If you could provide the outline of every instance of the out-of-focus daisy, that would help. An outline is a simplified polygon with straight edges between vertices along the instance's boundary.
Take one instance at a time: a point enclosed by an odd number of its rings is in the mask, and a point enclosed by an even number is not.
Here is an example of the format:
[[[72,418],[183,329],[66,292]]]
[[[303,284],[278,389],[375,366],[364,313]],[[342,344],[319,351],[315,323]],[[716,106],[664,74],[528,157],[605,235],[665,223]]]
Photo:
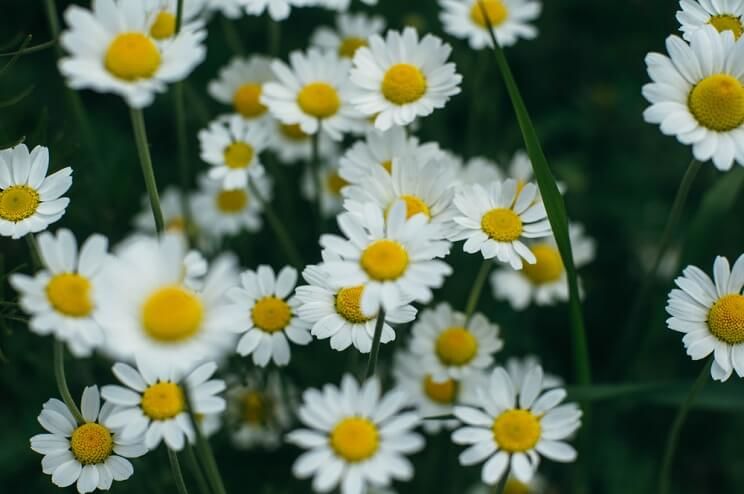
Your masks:
[[[477,313],[467,322],[464,314],[453,310],[448,303],[440,303],[434,308],[422,311],[412,329],[411,351],[416,355],[419,363],[431,377],[434,382],[441,383],[446,382],[450,379],[461,379],[479,370],[484,370],[493,363],[493,355],[503,347],[503,341],[499,336],[499,326],[491,323],[481,314]]]
[[[317,5],[325,8],[335,10],[341,12],[348,12],[352,0],[314,0]],[[377,5],[377,0],[361,0],[363,4],[370,5]]]
[[[231,330],[244,334],[237,345],[237,352],[243,356],[252,355],[253,362],[263,368],[272,360],[277,366],[284,366],[289,363],[291,355],[289,342],[299,345],[307,345],[311,340],[307,322],[298,317],[297,310],[300,302],[293,294],[297,279],[297,271],[291,267],[285,267],[276,275],[271,266],[261,265],[256,271],[248,270],[241,274],[241,286],[231,289],[228,295],[232,303],[232,309],[241,313],[241,320]]]
[[[367,316],[361,311],[361,301],[365,288],[363,284],[341,288],[334,288],[322,266],[308,266],[303,272],[303,276],[310,285],[297,287],[297,297],[302,303],[298,309],[299,316],[312,324],[311,334],[319,339],[330,338],[331,349],[343,351],[353,344],[361,353],[370,353],[377,315]],[[416,314],[416,309],[410,305],[402,305],[386,313],[380,343],[388,343],[395,339],[395,330],[387,323],[400,324],[412,321]],[[324,261],[340,260],[340,258],[328,252],[323,252]]]
[[[261,15],[266,11],[274,21],[280,21],[289,17],[292,7],[298,7],[308,5],[313,2],[309,0],[241,0],[247,14],[257,16]]]
[[[230,19],[236,19],[240,17],[244,14],[244,6],[245,0],[206,0],[206,4],[205,7],[207,12],[219,12],[226,17]]]
[[[555,239],[551,236],[537,242],[527,243],[528,247],[536,259],[535,264],[525,264],[521,270],[514,270],[508,267],[495,270],[491,275],[490,280],[495,299],[507,300],[515,310],[525,310],[532,301],[538,305],[549,305],[569,300],[569,295],[565,269]],[[594,259],[595,251],[595,244],[594,240],[586,236],[582,225],[576,224],[569,227],[575,267],[579,268],[589,263]]]
[[[523,383],[526,376],[532,368],[541,365],[539,359],[535,356],[531,355],[527,355],[521,358],[511,357],[506,361],[505,368],[510,377],[517,392],[521,389],[519,387]],[[564,386],[564,382],[560,377],[547,373],[543,373],[542,389],[547,390]]]
[[[677,278],[674,283],[680,288],[671,290],[666,309],[671,317],[666,321],[670,329],[684,333],[683,342],[689,356],[694,360],[699,360],[713,354],[714,358],[711,374],[715,380],[726,381],[735,370],[739,377],[744,377],[744,295],[742,291],[744,284],[744,255],[740,255],[732,269],[725,257],[717,257],[714,264],[714,280],[696,266],[688,266],[683,272],[683,276]]]
[[[193,195],[191,205],[195,221],[201,230],[217,237],[228,235],[234,235],[244,230],[251,232],[260,231],[262,224],[261,218],[262,206],[258,198],[254,197],[251,191],[247,187],[226,190],[222,188],[221,184],[202,175],[199,179],[199,191]],[[271,200],[271,183],[268,175],[252,180],[263,200]]]
[[[317,492],[328,492],[339,486],[341,494],[357,494],[365,492],[369,486],[382,487],[389,486],[392,480],[409,480],[413,475],[413,466],[405,456],[419,451],[424,445],[423,438],[412,430],[419,424],[419,415],[413,412],[401,412],[406,404],[405,393],[394,391],[381,396],[380,383],[376,378],[369,379],[361,387],[351,375],[344,375],[340,388],[329,384],[321,391],[309,388],[303,395],[303,403],[299,410],[299,418],[307,428],[293,431],[286,436],[288,441],[308,450],[297,459],[293,467],[293,473],[299,478],[313,477],[313,489]]]
[[[369,36],[381,34],[385,27],[385,22],[383,18],[378,16],[371,16],[361,13],[356,14],[342,13],[337,17],[335,30],[327,27],[319,27],[311,38],[311,44],[319,48],[336,52],[340,57],[353,58],[358,48],[368,45]]]
[[[680,0],[681,10],[677,12],[676,17],[680,24],[680,28],[686,40],[691,40],[694,33],[708,24],[714,27],[720,32],[731,31],[737,40],[744,32],[744,23],[742,19],[744,15],[744,3],[740,0]]]
[[[508,477],[503,490],[503,494],[547,494],[548,485],[544,478],[536,472],[532,479],[528,482],[523,482],[519,480],[511,474]],[[494,486],[490,486],[485,484],[479,483],[467,491],[467,494],[494,494]]]
[[[115,408],[110,404],[105,404],[101,407],[99,391],[95,385],[84,389],[81,404],[81,413],[86,423],[78,424],[66,405],[57,399],[50,399],[44,405],[38,420],[47,433],[35,435],[30,440],[32,450],[43,455],[42,468],[44,473],[52,476],[52,484],[64,488],[76,483],[77,491],[82,494],[99,490],[110,490],[113,480],[120,481],[126,480],[134,473],[133,465],[125,458],[137,458],[148,452],[141,437],[124,438],[120,431],[106,424]]]
[[[183,200],[181,196],[181,191],[174,187],[167,187],[160,196],[160,204],[164,219],[165,231],[172,233],[180,233],[185,234],[187,230],[185,215],[183,209]],[[155,223],[149,199],[146,195],[141,199],[142,209],[135,217],[133,221],[134,227],[144,233],[154,235],[156,231]]]
[[[92,89],[99,92],[113,92],[123,97],[131,107],[140,108],[151,105],[156,93],[165,91],[166,84],[184,79],[205,57],[205,47],[201,44],[206,34],[201,30],[184,29],[162,42],[153,35],[148,0],[96,0],[90,10],[73,5],[67,8],[64,17],[70,29],[62,33],[60,42],[69,55],[60,60],[60,70],[67,80],[68,85],[74,89]]]
[[[460,231],[452,236],[453,241],[467,239],[463,246],[463,250],[468,253],[476,253],[480,251],[485,259],[497,258],[501,262],[510,264],[513,269],[522,269],[524,260],[531,264],[537,263],[537,259],[533,252],[523,243],[522,238],[538,238],[550,236],[551,230],[543,202],[535,202],[538,190],[534,184],[529,183],[520,188],[514,179],[494,182],[487,186],[477,184],[459,189],[453,202],[461,214],[454,217],[454,222],[461,227]]]
[[[287,165],[292,165],[300,161],[308,162],[312,157],[312,136],[304,132],[298,124],[285,124],[277,120],[272,119],[268,127],[271,137],[268,144],[270,149],[278,156],[281,163]],[[319,135],[319,157],[321,161],[329,160],[338,153],[338,146],[334,141],[324,134]]]
[[[147,25],[149,25],[149,33],[151,37],[160,42],[165,42],[172,38],[176,33],[176,29],[178,0],[148,0],[147,3],[148,14]],[[204,27],[204,23],[200,17],[203,12],[206,0],[190,0],[183,2],[182,22],[180,30],[198,31]],[[207,32],[201,31],[200,36],[204,37]]]
[[[69,199],[61,196],[69,189],[72,183],[72,168],[66,167],[48,176],[49,154],[47,147],[36,146],[30,153],[25,144],[19,144],[13,148],[0,151],[0,235],[15,239],[44,230],[51,224],[57,221],[64,215]]]
[[[492,46],[487,20],[490,20],[496,39],[501,46],[512,46],[520,39],[533,39],[537,37],[538,31],[532,24],[540,15],[542,8],[541,2],[533,0],[438,0],[442,10],[440,16],[445,31],[455,37],[468,40],[470,47],[476,51]],[[481,2],[486,11],[487,19],[483,13]]]
[[[475,157],[470,159],[464,164],[460,168],[457,174],[457,186],[460,187],[476,184],[485,184],[497,181],[504,180],[504,176],[497,163],[486,158],[480,157]]]
[[[458,406],[454,409],[455,416],[466,425],[455,431],[451,437],[455,443],[469,446],[459,457],[461,465],[471,465],[485,461],[481,477],[486,484],[493,485],[510,472],[521,482],[526,483],[533,478],[541,456],[560,462],[573,462],[576,458],[576,450],[563,440],[571,437],[581,425],[581,410],[574,403],[559,405],[566,398],[566,390],[559,388],[542,393],[542,367],[536,366],[525,377],[518,393],[514,384],[506,371],[500,367],[494,370],[487,385],[478,389],[478,407]]]
[[[219,102],[232,107],[233,111],[240,114],[243,118],[251,120],[258,119],[269,116],[268,109],[260,101],[264,84],[274,79],[271,69],[270,59],[260,56],[253,56],[249,58],[236,57],[232,59],[229,64],[220,70],[218,78],[209,82],[208,91],[211,96]]]
[[[97,320],[100,279],[107,256],[108,240],[101,235],[93,235],[86,240],[79,251],[74,235],[68,229],[60,229],[55,236],[47,231],[38,236],[39,249],[45,268],[32,277],[20,274],[11,275],[10,283],[20,294],[20,305],[31,317],[29,328],[40,335],[50,334],[67,343],[72,353],[77,356],[89,356],[92,350],[102,345],[104,341],[103,331]]]
[[[406,218],[406,204],[399,200],[388,210],[386,218],[383,211],[372,203],[367,204],[362,214],[344,213],[338,216],[338,224],[346,238],[333,235],[323,235],[320,240],[322,246],[342,259],[324,262],[321,266],[329,274],[329,283],[335,288],[341,288],[365,285],[361,298],[361,313],[367,315],[376,315],[382,307],[389,312],[412,300],[427,304],[432,298],[431,289],[441,286],[446,276],[452,273],[452,267],[437,258],[443,257],[449,252],[450,244],[445,241],[433,240],[437,233],[424,215],[416,215],[410,218]]]
[[[117,406],[105,422],[106,427],[121,428],[123,438],[144,436],[145,446],[150,450],[154,449],[163,441],[172,450],[179,451],[183,448],[187,440],[193,444],[195,440],[195,433],[187,411],[187,406],[191,406],[195,416],[220,413],[225,410],[225,400],[217,395],[225,389],[225,381],[218,379],[211,379],[218,366],[212,362],[203,363],[187,374],[176,368],[151,359],[137,358],[137,369],[122,363],[115,364],[112,369],[116,377],[123,385],[108,385],[102,387],[102,395],[106,402]]]
[[[711,159],[718,169],[724,171],[731,169],[735,161],[744,166],[744,88],[741,75],[744,70],[744,59],[740,55],[744,45],[744,40],[735,41],[731,31],[720,33],[712,26],[706,26],[691,34],[690,45],[674,34],[666,39],[668,56],[653,52],[647,55],[646,62],[648,73],[653,82],[643,86],[643,95],[652,104],[644,112],[645,121],[659,125],[663,134],[676,136],[681,143],[693,146],[693,153],[696,159],[703,162]]]
[[[443,108],[450,97],[459,93],[462,76],[457,74],[453,63],[447,63],[451,50],[450,46],[437,37],[429,34],[420,39],[415,29],[410,27],[401,32],[389,30],[385,39],[377,35],[370,37],[369,47],[360,47],[354,56],[350,79],[357,87],[357,93],[352,99],[353,104],[363,115],[375,116],[375,126],[381,130],[386,130],[395,125],[404,126],[413,122],[416,117],[429,115],[436,109]]]
[[[320,205],[321,212],[326,218],[335,217],[343,208],[343,201],[342,190],[349,185],[348,181],[342,178],[339,173],[339,156],[340,150],[338,146],[335,142],[331,142],[332,149],[327,156],[323,156],[320,160],[319,166],[317,170],[310,167],[306,167],[301,178],[300,188],[303,196],[311,202],[317,201],[316,184],[316,180],[313,174],[318,173],[317,181],[320,185],[320,194],[321,192]]]

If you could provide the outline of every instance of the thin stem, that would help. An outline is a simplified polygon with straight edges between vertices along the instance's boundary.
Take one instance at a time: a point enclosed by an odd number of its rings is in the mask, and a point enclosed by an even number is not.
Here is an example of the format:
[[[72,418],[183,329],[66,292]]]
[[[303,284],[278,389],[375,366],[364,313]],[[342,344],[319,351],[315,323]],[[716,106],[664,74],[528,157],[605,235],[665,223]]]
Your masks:
[[[262,195],[252,180],[249,180],[249,186],[251,193],[255,196],[262,206],[271,227],[278,239],[287,257],[292,265],[301,270],[303,265],[301,257],[293,242],[291,237],[270,204]]]
[[[38,269],[43,268],[43,258],[41,254],[37,239],[32,233],[28,233],[25,238],[29,247],[31,257],[33,266]]]
[[[240,36],[232,22],[232,21],[223,16],[221,19],[222,28],[224,37],[229,49],[236,55],[243,56],[244,52]]]
[[[173,476],[174,481],[176,485],[177,491],[181,494],[188,494],[188,490],[185,483],[177,455],[177,453],[170,448],[167,448],[168,457]]]
[[[60,394],[65,404],[74,417],[78,424],[83,424],[85,421],[70,392],[67,384],[64,365],[64,359],[65,351],[64,344],[62,341],[55,339],[54,348],[54,367],[56,383]]]
[[[467,301],[465,312],[466,327],[472,317],[478,304],[480,296],[488,275],[494,263],[493,260],[485,259],[482,264],[471,288]]]
[[[385,316],[384,309],[380,308],[377,317],[373,339],[365,376],[367,380],[372,377],[375,373],[380,348],[382,332],[384,326]]]
[[[318,235],[319,237],[323,232],[323,217],[322,204],[323,200],[322,187],[322,180],[320,167],[319,146],[319,141],[321,129],[320,125],[316,133],[312,135],[312,152],[309,170],[314,181],[315,197],[316,203],[315,208],[316,208]]]
[[[201,493],[202,494],[210,494],[210,491],[202,470],[195,455],[193,447],[189,442],[185,446],[184,451],[188,465]]]
[[[175,32],[176,36],[179,33],[182,25],[183,15],[183,10],[184,0],[178,0],[177,3],[176,15]]]
[[[670,474],[672,465],[678,442],[681,429],[685,421],[690,409],[699,393],[707,381],[713,361],[713,357],[711,357],[692,386],[686,399],[681,405],[671,427],[667,440],[663,457],[662,466],[659,473],[658,487],[657,492],[660,494],[669,494],[670,490]]]
[[[274,57],[278,56],[281,48],[281,25],[279,22],[272,20],[269,21],[268,38],[268,54]]]
[[[496,494],[504,494],[506,487],[508,479],[508,472],[505,472],[502,476],[502,477],[496,486],[494,492]]]
[[[210,445],[204,436],[198,423],[193,413],[193,410],[189,403],[188,414],[196,436],[196,446],[197,452],[205,469],[206,476],[213,492],[216,494],[226,494],[226,490]]]
[[[158,191],[154,174],[143,113],[140,109],[130,108],[130,113],[132,125],[142,171],[154,218],[157,233],[160,234],[164,231],[164,221],[160,203]]]

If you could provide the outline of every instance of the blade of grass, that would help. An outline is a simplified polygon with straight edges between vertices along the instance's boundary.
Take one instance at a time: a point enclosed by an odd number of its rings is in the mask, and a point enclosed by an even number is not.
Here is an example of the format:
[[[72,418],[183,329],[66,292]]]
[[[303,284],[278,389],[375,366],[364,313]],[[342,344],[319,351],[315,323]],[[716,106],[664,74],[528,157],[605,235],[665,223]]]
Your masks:
[[[19,56],[25,55],[44,50],[53,46],[57,43],[57,39],[52,39],[48,41],[37,45],[36,45],[25,48],[21,48],[17,50],[12,52],[0,53],[0,57]]]
[[[35,85],[31,85],[25,89],[15,96],[5,100],[0,101],[0,109],[9,107],[14,105],[21,101],[25,98],[32,93],[35,88]]]
[[[24,40],[19,49],[5,65],[0,69],[0,76],[9,71],[22,55],[22,53],[30,43],[32,39],[32,35],[28,35]]]

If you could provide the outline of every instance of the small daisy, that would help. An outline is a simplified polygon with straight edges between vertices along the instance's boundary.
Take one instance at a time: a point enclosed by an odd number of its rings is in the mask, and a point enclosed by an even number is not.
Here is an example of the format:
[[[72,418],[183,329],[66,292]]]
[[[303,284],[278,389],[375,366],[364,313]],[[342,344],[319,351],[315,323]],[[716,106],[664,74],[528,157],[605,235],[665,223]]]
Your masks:
[[[289,363],[291,356],[289,341],[298,345],[307,345],[312,339],[308,330],[309,324],[297,316],[297,312],[300,302],[295,296],[291,296],[297,282],[297,271],[291,267],[285,267],[276,275],[271,266],[261,265],[256,271],[248,270],[241,274],[241,287],[235,288],[228,293],[233,309],[241,313],[241,321],[233,327],[233,331],[244,333],[237,346],[237,352],[243,356],[252,355],[253,363],[264,368],[272,360],[277,366],[285,366]]]
[[[335,289],[329,281],[329,276],[321,266],[308,266],[303,272],[303,276],[310,285],[297,287],[297,297],[302,303],[298,309],[298,316],[312,324],[311,334],[320,340],[330,338],[331,349],[343,351],[353,344],[361,353],[369,353],[372,346],[377,314],[370,316],[362,314],[361,301],[365,289],[363,285],[352,286]],[[395,331],[388,323],[403,324],[414,320],[417,311],[412,305],[402,305],[385,314],[385,322],[382,330],[381,343],[385,344],[394,340],[396,336]],[[324,252],[324,261],[339,260],[341,259],[328,252]]]
[[[271,137],[268,143],[269,148],[278,156],[280,162],[285,165],[292,165],[298,162],[308,162],[312,157],[312,135],[306,133],[300,128],[299,124],[285,124],[277,120],[272,119],[267,127]],[[319,136],[319,157],[321,161],[326,161],[333,158],[338,152],[338,145],[324,133]]]
[[[659,124],[662,134],[676,136],[681,143],[693,146],[693,154],[697,160],[704,162],[711,159],[718,169],[724,171],[731,169],[735,161],[744,166],[744,75],[744,58],[740,55],[744,49],[744,40],[735,41],[733,33],[726,31],[720,34],[713,26],[706,26],[691,34],[690,45],[677,36],[667,37],[666,45],[670,56],[654,53],[647,54],[646,61],[648,73],[653,82],[643,86],[643,95],[652,104],[644,111],[644,119],[650,123]]]
[[[274,21],[280,21],[289,17],[292,7],[298,7],[307,5],[311,2],[307,0],[242,0],[246,13],[250,15],[259,16],[267,12]]]
[[[565,269],[555,239],[551,236],[537,242],[532,242],[527,245],[537,261],[533,264],[525,264],[521,270],[516,270],[506,267],[495,270],[490,277],[494,298],[501,300],[507,300],[515,310],[525,310],[531,302],[540,305],[552,305],[558,302],[564,302],[569,300],[569,294]],[[595,255],[595,244],[594,240],[586,236],[582,225],[576,224],[570,226],[569,230],[575,266],[579,268],[584,266],[593,260]]]
[[[731,31],[737,40],[744,31],[744,2],[740,0],[680,0],[681,10],[677,12],[676,17],[680,24],[680,28],[686,40],[691,40],[694,33],[707,25],[712,25],[720,32]]]
[[[493,355],[503,348],[503,341],[499,336],[499,325],[491,324],[482,314],[476,313],[468,323],[463,313],[453,311],[448,303],[440,303],[435,308],[422,311],[412,329],[411,351],[415,354],[420,364],[427,372],[434,382],[441,383],[446,382],[450,379],[461,379],[480,370],[484,370],[493,363]]]
[[[467,239],[463,246],[463,250],[468,253],[476,253],[480,251],[485,259],[497,258],[500,262],[507,263],[513,268],[518,270],[523,268],[523,259],[530,264],[535,264],[537,259],[530,249],[522,242],[522,238],[539,238],[548,236],[552,233],[543,202],[535,202],[538,190],[536,185],[529,183],[520,188],[513,178],[502,181],[492,182],[488,187],[478,184],[462,188],[455,196],[454,203],[460,214],[454,217],[454,222],[462,228],[451,239],[455,241]]]
[[[352,59],[359,47],[368,46],[369,36],[381,34],[385,27],[385,20],[378,16],[371,16],[361,13],[356,14],[342,13],[336,19],[336,30],[326,27],[321,27],[316,30],[311,39],[311,44],[321,49],[335,52],[341,57]]]
[[[164,219],[165,231],[172,233],[186,233],[187,226],[185,216],[183,209],[183,199],[180,191],[174,187],[167,187],[160,196],[160,204]],[[144,233],[153,235],[157,232],[149,198],[146,194],[141,200],[142,208],[140,212],[134,217],[133,224],[136,229]]]
[[[77,482],[77,491],[82,494],[100,490],[109,491],[114,480],[121,481],[127,480],[133,473],[133,465],[125,458],[136,458],[144,455],[147,451],[142,437],[124,438],[120,431],[106,424],[115,408],[106,402],[101,408],[99,390],[94,386],[84,388],[81,404],[81,411],[86,423],[78,424],[64,403],[56,399],[51,399],[44,404],[38,421],[48,433],[33,436],[30,441],[32,450],[43,455],[42,468],[44,473],[52,476],[52,483],[58,487],[65,488]]]
[[[482,157],[475,157],[470,159],[464,164],[461,165],[457,174],[457,182],[456,186],[459,188],[475,184],[485,184],[497,181],[501,181],[505,179],[504,175],[497,163],[486,158]]]
[[[519,190],[528,182],[535,182],[534,171],[531,160],[526,151],[520,149],[515,152],[506,168],[506,172],[509,178],[517,180]],[[566,185],[562,181],[557,181],[557,186],[561,194],[565,193],[567,189]],[[536,201],[541,200],[540,190],[537,193]]]
[[[150,36],[159,42],[164,42],[170,39],[175,35],[177,16],[178,0],[148,0],[147,3],[148,14],[147,25],[149,25],[149,32]],[[200,18],[203,12],[206,0],[189,0],[183,2],[182,22],[181,29],[196,32],[202,30],[199,34],[203,40],[206,35],[206,31],[203,31],[204,23]]]
[[[525,377],[529,372],[533,368],[540,365],[540,360],[535,356],[531,355],[527,355],[521,358],[511,357],[506,361],[505,368],[511,379],[517,392],[519,392],[519,387],[524,381]],[[544,372],[542,384],[542,391],[564,386],[564,382],[560,377]]]
[[[191,207],[195,221],[201,230],[219,238],[228,235],[235,235],[242,231],[256,232],[260,230],[262,225],[261,215],[263,208],[259,199],[254,196],[247,187],[227,190],[223,189],[220,183],[212,180],[203,175],[198,179],[200,190],[191,198]],[[263,176],[258,179],[254,179],[253,183],[259,191],[263,200],[271,200],[271,183],[269,177]]]
[[[264,84],[274,79],[270,59],[262,56],[253,56],[249,58],[237,57],[232,59],[228,65],[220,70],[218,78],[210,82],[208,86],[208,93],[220,103],[231,106],[233,111],[240,114],[244,118],[249,120],[264,119],[269,116],[268,109],[260,101]]]
[[[361,47],[356,51],[351,72],[351,80],[357,87],[357,92],[351,101],[364,116],[375,116],[375,127],[384,131],[395,125],[404,126],[413,122],[416,117],[429,115],[436,109],[443,108],[450,97],[459,93],[462,76],[456,73],[455,65],[447,62],[452,48],[430,33],[421,39],[415,29],[410,27],[401,32],[389,30],[385,39],[378,35],[371,36],[368,47]]]
[[[582,413],[578,406],[572,403],[558,406],[566,396],[566,390],[559,388],[542,393],[543,372],[541,366],[535,366],[525,377],[517,392],[514,384],[505,370],[500,367],[494,370],[487,384],[479,389],[478,407],[460,406],[455,407],[454,414],[466,425],[453,433],[452,440],[456,443],[470,446],[459,456],[460,464],[467,466],[485,461],[481,476],[484,483],[493,485],[510,472],[521,482],[526,483],[533,478],[541,456],[560,462],[573,462],[576,458],[576,450],[564,441],[575,433],[580,426]]]
[[[311,49],[306,53],[297,51],[290,54],[290,66],[276,59],[271,66],[278,81],[265,84],[261,102],[269,108],[273,115],[286,125],[297,124],[305,134],[316,134],[321,130],[334,140],[340,140],[343,134],[361,128],[361,116],[349,103],[349,94],[350,86],[348,82],[349,61],[338,57],[335,53]]]
[[[360,386],[352,376],[344,375],[340,388],[329,384],[321,390],[309,389],[303,394],[303,403],[299,410],[300,420],[309,428],[296,430],[287,435],[287,441],[308,450],[297,459],[293,467],[293,474],[299,478],[313,477],[312,489],[317,492],[329,492],[339,485],[341,494],[361,494],[369,487],[388,487],[392,480],[408,480],[414,476],[413,465],[405,456],[421,450],[424,445],[423,438],[412,430],[419,424],[419,416],[413,412],[401,412],[406,404],[405,393],[394,391],[381,396],[380,384],[377,378],[372,378]]]
[[[20,305],[31,317],[29,328],[40,335],[53,334],[58,339],[67,343],[72,353],[78,357],[89,356],[94,349],[102,345],[104,341],[104,333],[98,321],[98,310],[99,287],[104,265],[107,259],[108,240],[101,235],[93,235],[86,240],[79,252],[74,235],[68,229],[59,229],[55,236],[47,231],[38,236],[39,249],[45,268],[32,277],[20,274],[11,274],[10,283],[20,294]]]
[[[47,177],[49,161],[49,150],[39,145],[30,152],[24,143],[12,148],[0,151],[0,235],[17,239],[29,233],[40,232],[62,217],[69,203],[69,198],[61,197],[72,185],[72,168],[66,167]]]
[[[450,246],[449,242],[434,240],[436,233],[423,214],[406,219],[406,204],[399,200],[390,208],[386,218],[384,212],[373,204],[367,204],[362,215],[344,213],[338,216],[339,227],[347,238],[334,235],[323,235],[320,240],[321,246],[342,260],[326,261],[320,265],[328,274],[329,283],[335,288],[365,286],[361,299],[361,312],[365,315],[376,315],[382,306],[387,313],[413,300],[427,304],[432,298],[431,289],[440,287],[447,275],[451,274],[452,268],[443,261],[436,259],[448,255]]]
[[[533,39],[537,37],[538,31],[532,24],[540,15],[542,8],[541,2],[530,0],[438,0],[442,10],[440,18],[446,32],[455,37],[468,40],[470,47],[475,50],[491,47],[492,43],[488,29],[488,21],[490,21],[495,36],[500,46],[513,46],[519,39]],[[481,2],[487,13],[487,19],[483,13]]]
[[[184,29],[162,43],[152,32],[153,17],[147,8],[148,0],[96,0],[90,10],[73,5],[67,8],[64,17],[70,28],[62,33],[60,43],[70,56],[60,59],[60,70],[67,79],[68,85],[74,89],[91,89],[105,93],[112,92],[121,95],[130,107],[141,108],[148,106],[153,102],[155,93],[164,92],[168,83],[183,80],[205,58],[205,47],[201,44],[206,34],[201,30]]]
[[[714,264],[714,280],[696,266],[688,266],[675,281],[678,288],[671,291],[666,309],[671,317],[666,322],[670,329],[684,333],[683,342],[689,356],[694,360],[700,360],[714,353],[714,360],[711,372],[713,379],[726,382],[734,370],[739,377],[744,377],[744,295],[742,291],[744,284],[744,255],[741,255],[731,269],[727,258],[717,257]]]
[[[175,368],[151,359],[138,358],[136,369],[126,364],[116,363],[112,369],[113,373],[124,386],[116,385],[103,386],[101,393],[106,402],[115,405],[115,409],[104,423],[111,428],[121,428],[121,433],[124,438],[144,436],[145,447],[153,451],[163,440],[169,449],[176,451],[183,450],[186,440],[193,445],[195,439],[195,432],[188,415],[187,406],[191,406],[195,415],[206,415],[220,413],[225,410],[225,400],[217,395],[225,389],[225,381],[218,379],[211,379],[218,366],[213,362],[203,363],[188,373],[184,373]]]

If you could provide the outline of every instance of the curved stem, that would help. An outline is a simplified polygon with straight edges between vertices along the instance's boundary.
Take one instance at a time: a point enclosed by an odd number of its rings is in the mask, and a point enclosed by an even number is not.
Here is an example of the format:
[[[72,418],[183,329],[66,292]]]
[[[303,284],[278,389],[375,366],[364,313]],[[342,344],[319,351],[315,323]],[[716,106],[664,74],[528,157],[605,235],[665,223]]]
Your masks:
[[[43,260],[37,240],[33,233],[28,233],[25,238],[29,247],[32,264],[34,268],[40,269],[44,267]]]
[[[70,392],[67,384],[64,365],[64,357],[65,351],[63,342],[55,339],[54,346],[54,368],[56,383],[61,397],[68,408],[74,417],[78,424],[83,424],[85,421]]]
[[[209,484],[214,494],[226,494],[224,484],[211,448],[207,440],[202,433],[200,426],[194,414],[191,402],[187,391],[187,396],[186,403],[188,416],[194,430],[196,438],[196,449],[204,469]]]
[[[249,180],[249,187],[251,192],[261,204],[271,227],[274,232],[291,264],[299,270],[303,267],[302,259],[291,238],[278,216],[276,214],[271,205],[262,195],[252,180]]]
[[[157,186],[154,174],[143,113],[140,109],[130,108],[131,121],[141,167],[154,218],[156,229],[158,235],[162,233],[164,229],[164,222],[163,215],[160,204]]]
[[[188,494],[188,490],[184,481],[181,469],[177,455],[177,453],[170,448],[167,448],[168,457],[174,481],[176,485],[177,490],[179,494]]]
[[[201,493],[202,494],[211,494],[202,470],[198,463],[193,447],[189,442],[185,446],[184,451],[189,468],[192,474],[195,479]]]
[[[365,376],[367,380],[374,375],[379,354],[382,332],[384,326],[385,316],[384,309],[380,308],[377,317],[373,339]]]
[[[465,325],[467,326],[475,311],[484,285],[488,275],[493,265],[493,261],[486,259],[483,262],[472,286],[467,301],[465,312]]]

